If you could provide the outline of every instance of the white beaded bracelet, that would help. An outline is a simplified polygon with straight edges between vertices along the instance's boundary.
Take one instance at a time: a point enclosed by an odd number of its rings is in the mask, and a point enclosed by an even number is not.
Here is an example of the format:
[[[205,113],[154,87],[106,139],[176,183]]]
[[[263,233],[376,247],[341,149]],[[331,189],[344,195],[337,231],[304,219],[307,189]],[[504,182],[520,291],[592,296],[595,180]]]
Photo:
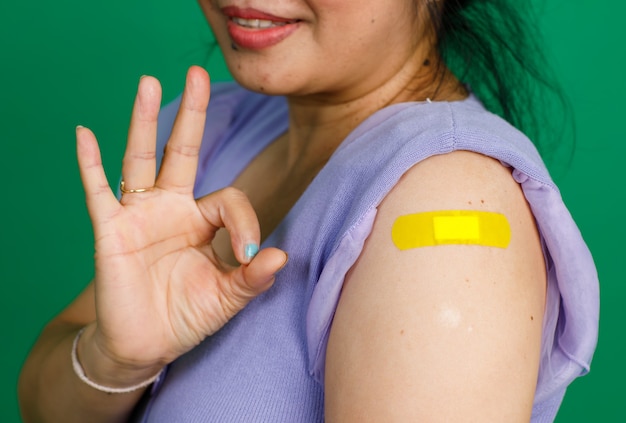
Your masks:
[[[154,376],[133,386],[122,388],[114,388],[101,385],[89,379],[86,375],[78,359],[77,352],[77,347],[78,341],[85,328],[82,328],[77,334],[73,342],[71,354],[71,358],[74,371],[80,380],[91,387],[102,392],[114,394],[130,393],[143,388],[153,383],[163,373],[163,369]]]

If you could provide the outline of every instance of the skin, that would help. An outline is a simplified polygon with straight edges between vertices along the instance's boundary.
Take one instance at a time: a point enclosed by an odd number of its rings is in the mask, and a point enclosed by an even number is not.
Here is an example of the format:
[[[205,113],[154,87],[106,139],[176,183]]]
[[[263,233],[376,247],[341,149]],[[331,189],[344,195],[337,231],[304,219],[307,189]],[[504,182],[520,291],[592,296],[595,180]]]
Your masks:
[[[155,168],[155,133],[161,91],[157,80],[147,76],[140,81],[121,175],[129,188],[155,187],[152,191],[115,198],[106,182],[95,137],[87,128],[77,128],[78,159],[95,235],[95,276],[84,292],[46,327],[23,367],[19,389],[24,421],[69,421],[112,422],[125,420],[142,393],[107,395],[88,387],[74,375],[69,358],[71,343],[80,327],[87,327],[78,344],[78,357],[89,379],[111,387],[131,386],[156,374],[161,368],[215,332],[257,295],[271,287],[274,274],[285,264],[286,253],[270,247],[251,259],[244,257],[245,244],[258,244],[277,225],[347,134],[372,113],[391,103],[426,99],[455,101],[466,97],[466,91],[450,73],[434,74],[437,60],[422,4],[407,0],[287,0],[270,2],[236,0],[239,7],[254,7],[275,15],[301,20],[297,31],[279,44],[260,51],[233,50],[220,9],[234,2],[202,0],[198,1],[216,35],[232,74],[244,86],[264,93],[287,95],[290,113],[290,129],[260,154],[239,176],[232,187],[194,201],[192,189],[210,86],[207,73],[196,66],[189,70],[182,103],[159,175]],[[545,290],[545,272],[539,240],[530,211],[509,170],[493,160],[476,154],[459,152],[429,159],[412,168],[382,203],[372,233],[358,262],[348,275],[331,331],[326,368],[326,417],[328,421],[528,421],[536,380]],[[454,246],[398,252],[391,242],[390,229],[394,219],[402,214],[441,209],[467,209],[469,201],[477,208],[504,213],[511,223],[513,238],[507,250]]]
[[[68,359],[72,341],[80,327],[86,327],[77,347],[78,357],[87,376],[98,384],[113,387],[132,386],[154,375],[165,365],[195,346],[203,339],[218,330],[253,298],[270,287],[274,280],[273,276],[286,262],[286,253],[273,248],[265,249],[251,260],[244,255],[245,244],[259,244],[260,230],[251,204],[240,191],[228,188],[194,201],[192,191],[199,148],[209,96],[209,78],[204,70],[194,67],[189,70],[182,103],[159,175],[155,180],[155,136],[160,97],[159,81],[149,77],[141,79],[134,108],[122,173],[128,187],[154,186],[154,190],[139,194],[125,194],[119,202],[108,185],[101,163],[96,140],[90,130],[81,127],[77,128],[77,149],[80,169],[95,237],[95,279],[79,297],[47,326],[28,358],[20,377],[19,390],[24,421],[80,422],[124,421],[141,395],[141,391],[126,394],[108,395],[90,388],[75,376]],[[225,227],[231,234],[231,243],[241,266],[233,267],[220,260],[211,248],[211,241],[219,227]]]
[[[331,331],[326,360],[326,416],[328,422],[426,421],[431,422],[529,422],[537,378],[542,320],[545,298],[545,271],[543,257],[532,215],[518,185],[510,176],[510,171],[496,161],[474,153],[458,152],[422,161],[408,172],[380,206],[372,232],[358,261],[346,279]],[[449,245],[402,251],[392,246],[391,227],[398,216],[425,211],[458,209],[489,211],[497,210],[506,216],[511,226],[511,244],[505,249],[460,245]]]

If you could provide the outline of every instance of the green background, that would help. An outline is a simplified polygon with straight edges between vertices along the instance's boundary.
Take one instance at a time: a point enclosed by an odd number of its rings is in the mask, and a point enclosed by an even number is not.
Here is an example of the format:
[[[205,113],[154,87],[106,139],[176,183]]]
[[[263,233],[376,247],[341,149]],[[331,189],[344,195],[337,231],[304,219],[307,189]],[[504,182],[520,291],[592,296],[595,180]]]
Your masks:
[[[182,87],[186,68],[193,63],[207,66],[214,80],[229,78],[217,54],[208,54],[212,38],[195,1],[113,0],[102,2],[59,0],[52,2],[37,1],[0,3],[0,187],[4,193],[1,200],[0,311],[4,341],[0,350],[0,422],[18,422],[16,379],[23,360],[45,322],[62,309],[84,286],[92,274],[92,237],[75,160],[74,128],[78,123],[92,128],[99,138],[110,182],[117,183],[129,117],[137,80],[144,73],[161,78],[166,102],[176,96]],[[569,389],[557,422],[626,421],[625,367],[619,357],[625,351],[626,287],[624,275],[626,227],[621,217],[626,200],[620,175],[626,153],[625,98],[626,33],[622,17],[626,14],[626,7],[622,2],[585,0],[545,0],[541,9],[541,27],[548,43],[548,54],[575,108],[577,145],[570,169],[554,176],[596,259],[601,281],[602,308],[600,340],[590,375],[576,381]]]

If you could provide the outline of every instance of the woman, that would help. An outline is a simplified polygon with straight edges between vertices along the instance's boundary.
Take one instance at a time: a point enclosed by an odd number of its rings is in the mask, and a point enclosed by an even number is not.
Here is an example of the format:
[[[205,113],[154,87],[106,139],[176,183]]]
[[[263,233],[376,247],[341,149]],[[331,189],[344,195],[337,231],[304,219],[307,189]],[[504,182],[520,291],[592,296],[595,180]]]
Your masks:
[[[302,0],[265,2],[250,0],[199,0],[237,84],[211,85],[204,69],[191,67],[182,97],[159,113],[160,87],[154,77],[141,78],[133,111],[118,201],[107,185],[94,135],[87,128],[77,128],[78,159],[96,239],[95,278],[85,291],[46,327],[24,366],[19,387],[25,421],[337,421],[552,421],[569,382],[587,370],[595,344],[597,321],[597,282],[591,256],[530,141],[510,125],[487,111],[440,59],[445,23],[455,21],[474,2],[403,0]]]

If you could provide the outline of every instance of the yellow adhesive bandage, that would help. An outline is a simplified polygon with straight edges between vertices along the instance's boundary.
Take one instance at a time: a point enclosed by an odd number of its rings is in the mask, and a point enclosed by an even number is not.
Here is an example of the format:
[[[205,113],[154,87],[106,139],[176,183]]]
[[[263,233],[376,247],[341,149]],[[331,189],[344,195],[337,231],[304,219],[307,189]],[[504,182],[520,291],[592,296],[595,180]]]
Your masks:
[[[477,245],[492,247],[505,248],[510,244],[511,232],[509,222],[503,214],[498,213],[467,210],[451,210],[420,213],[402,216],[396,219],[392,228],[392,239],[397,248],[404,250],[430,246],[456,244]]]

